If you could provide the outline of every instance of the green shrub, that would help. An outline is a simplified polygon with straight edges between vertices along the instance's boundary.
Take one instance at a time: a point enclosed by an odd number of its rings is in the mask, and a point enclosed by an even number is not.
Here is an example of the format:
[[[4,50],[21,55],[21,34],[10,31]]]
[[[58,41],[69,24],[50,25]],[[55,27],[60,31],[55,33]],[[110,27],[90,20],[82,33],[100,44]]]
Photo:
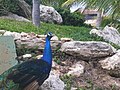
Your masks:
[[[0,0],[0,15],[5,15],[9,12],[16,12],[18,9],[18,0]]]
[[[113,18],[108,17],[104,17],[102,21],[101,26],[104,27],[107,25],[110,25],[114,27],[119,29],[119,33],[120,31],[120,21],[116,20],[111,19]]]
[[[32,6],[32,0],[24,0],[25,2]]]
[[[70,13],[70,10],[61,8],[56,8],[56,9],[62,17],[63,19],[63,23],[61,24],[66,25],[79,26],[89,26],[85,24],[84,25],[85,18],[84,20],[84,15],[79,12]]]

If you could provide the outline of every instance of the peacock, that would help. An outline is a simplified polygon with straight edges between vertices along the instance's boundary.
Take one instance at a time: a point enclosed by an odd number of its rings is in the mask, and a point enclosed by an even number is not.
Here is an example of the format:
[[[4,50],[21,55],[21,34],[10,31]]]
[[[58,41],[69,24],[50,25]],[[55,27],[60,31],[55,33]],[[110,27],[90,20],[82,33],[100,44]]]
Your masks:
[[[50,70],[51,72],[52,62],[52,51],[50,43],[50,39],[54,36],[53,35],[50,31],[49,33],[47,33],[45,46],[43,54],[43,57],[39,59],[27,61],[24,62],[16,65],[11,68],[3,73],[3,74],[0,75],[0,90],[39,90],[39,88],[43,83],[49,76]]]

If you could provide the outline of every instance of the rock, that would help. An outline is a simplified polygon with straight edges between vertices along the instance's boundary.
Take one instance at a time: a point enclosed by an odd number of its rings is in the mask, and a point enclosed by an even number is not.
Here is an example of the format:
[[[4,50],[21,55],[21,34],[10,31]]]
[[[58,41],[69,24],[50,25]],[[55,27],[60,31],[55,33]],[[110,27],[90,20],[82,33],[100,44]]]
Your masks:
[[[40,89],[41,90],[64,90],[65,86],[64,82],[60,80],[59,75],[55,74],[56,73],[51,72],[49,77],[42,85]]]
[[[56,67],[58,64],[54,61],[52,61],[52,68],[56,68]]]
[[[77,90],[77,88],[75,87],[71,87],[71,90]]]
[[[44,38],[45,40],[46,35],[37,35],[38,38]]]
[[[20,40],[21,38],[21,34],[16,32],[13,32],[14,41],[15,40]]]
[[[31,6],[29,6],[29,4],[24,1],[26,0],[17,0],[19,1],[18,4],[19,8],[20,6],[19,14],[23,14],[21,15],[27,18],[31,18],[32,12],[31,13],[32,9],[31,11]]]
[[[95,35],[99,35],[98,36],[102,37],[102,31],[101,30],[93,29],[88,33]]]
[[[65,42],[69,42],[74,40],[71,38],[63,38],[59,39],[62,40],[60,41],[64,43]]]
[[[102,68],[108,70],[112,76],[119,77],[120,77],[120,50],[118,50],[117,53],[112,56],[98,62],[101,64]]]
[[[33,56],[30,54],[25,54],[24,56],[23,54],[23,59],[27,58],[31,58]]]
[[[28,35],[28,33],[22,32],[21,33],[21,37],[27,37]]]
[[[88,61],[88,59],[97,58],[107,57],[114,54],[116,51],[116,49],[110,45],[104,42],[89,41],[84,42],[80,41],[70,41],[72,42],[67,42],[63,43],[60,50],[63,52],[64,52],[71,55],[79,57],[83,59],[87,59]]]
[[[13,38],[14,37],[8,36],[0,36],[0,74],[1,74],[10,68],[16,65],[17,64],[17,60],[15,58],[17,57],[16,52],[15,44]]]
[[[43,55],[40,55],[36,56],[37,59],[39,59],[43,57]]]
[[[66,74],[76,76],[78,77],[82,74],[84,73],[84,67],[85,66],[81,65],[82,64],[78,62],[70,68],[68,68],[72,70],[70,71]]]
[[[7,31],[2,35],[5,36],[13,36],[13,32]]]
[[[41,21],[45,22],[54,23],[58,23],[59,24],[63,22],[61,15],[52,7],[48,6],[40,5],[40,15]]]
[[[3,35],[6,31],[7,30],[0,30],[0,35]]]
[[[120,33],[116,30],[118,29],[114,29],[116,28],[106,26],[103,30],[99,30],[93,29],[90,31],[90,34],[94,34],[97,35],[101,37],[103,37],[104,40],[105,38],[105,40],[113,43],[120,46]]]
[[[21,16],[15,15],[17,14],[10,13],[6,16],[1,16],[0,18],[4,18],[17,20],[20,21],[31,22],[31,21]]]
[[[57,36],[53,36],[51,39],[51,41],[58,41],[59,40]]]

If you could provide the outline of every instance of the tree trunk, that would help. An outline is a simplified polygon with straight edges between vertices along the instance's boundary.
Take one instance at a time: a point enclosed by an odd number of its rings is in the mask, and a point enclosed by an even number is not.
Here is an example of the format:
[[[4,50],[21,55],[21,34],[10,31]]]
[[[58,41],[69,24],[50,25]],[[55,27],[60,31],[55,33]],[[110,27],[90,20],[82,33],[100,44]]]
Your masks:
[[[97,27],[99,28],[101,24],[102,20],[102,13],[100,11],[97,13],[97,17],[96,26]]]
[[[33,4],[32,13],[32,20],[34,25],[38,27],[40,26],[40,0],[33,0]]]

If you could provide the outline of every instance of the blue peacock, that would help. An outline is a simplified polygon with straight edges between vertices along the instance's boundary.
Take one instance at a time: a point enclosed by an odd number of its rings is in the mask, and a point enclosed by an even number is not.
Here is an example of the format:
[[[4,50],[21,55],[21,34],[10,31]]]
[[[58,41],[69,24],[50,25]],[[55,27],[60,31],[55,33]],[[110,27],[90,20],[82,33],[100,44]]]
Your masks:
[[[26,61],[13,67],[6,71],[4,73],[0,75],[0,90],[38,90],[38,89],[49,76],[50,70],[51,72],[52,62],[52,52],[50,43],[50,39],[54,36],[53,35],[50,31],[49,33],[47,33],[46,41],[44,50],[43,55],[43,57],[39,59],[35,60]]]

